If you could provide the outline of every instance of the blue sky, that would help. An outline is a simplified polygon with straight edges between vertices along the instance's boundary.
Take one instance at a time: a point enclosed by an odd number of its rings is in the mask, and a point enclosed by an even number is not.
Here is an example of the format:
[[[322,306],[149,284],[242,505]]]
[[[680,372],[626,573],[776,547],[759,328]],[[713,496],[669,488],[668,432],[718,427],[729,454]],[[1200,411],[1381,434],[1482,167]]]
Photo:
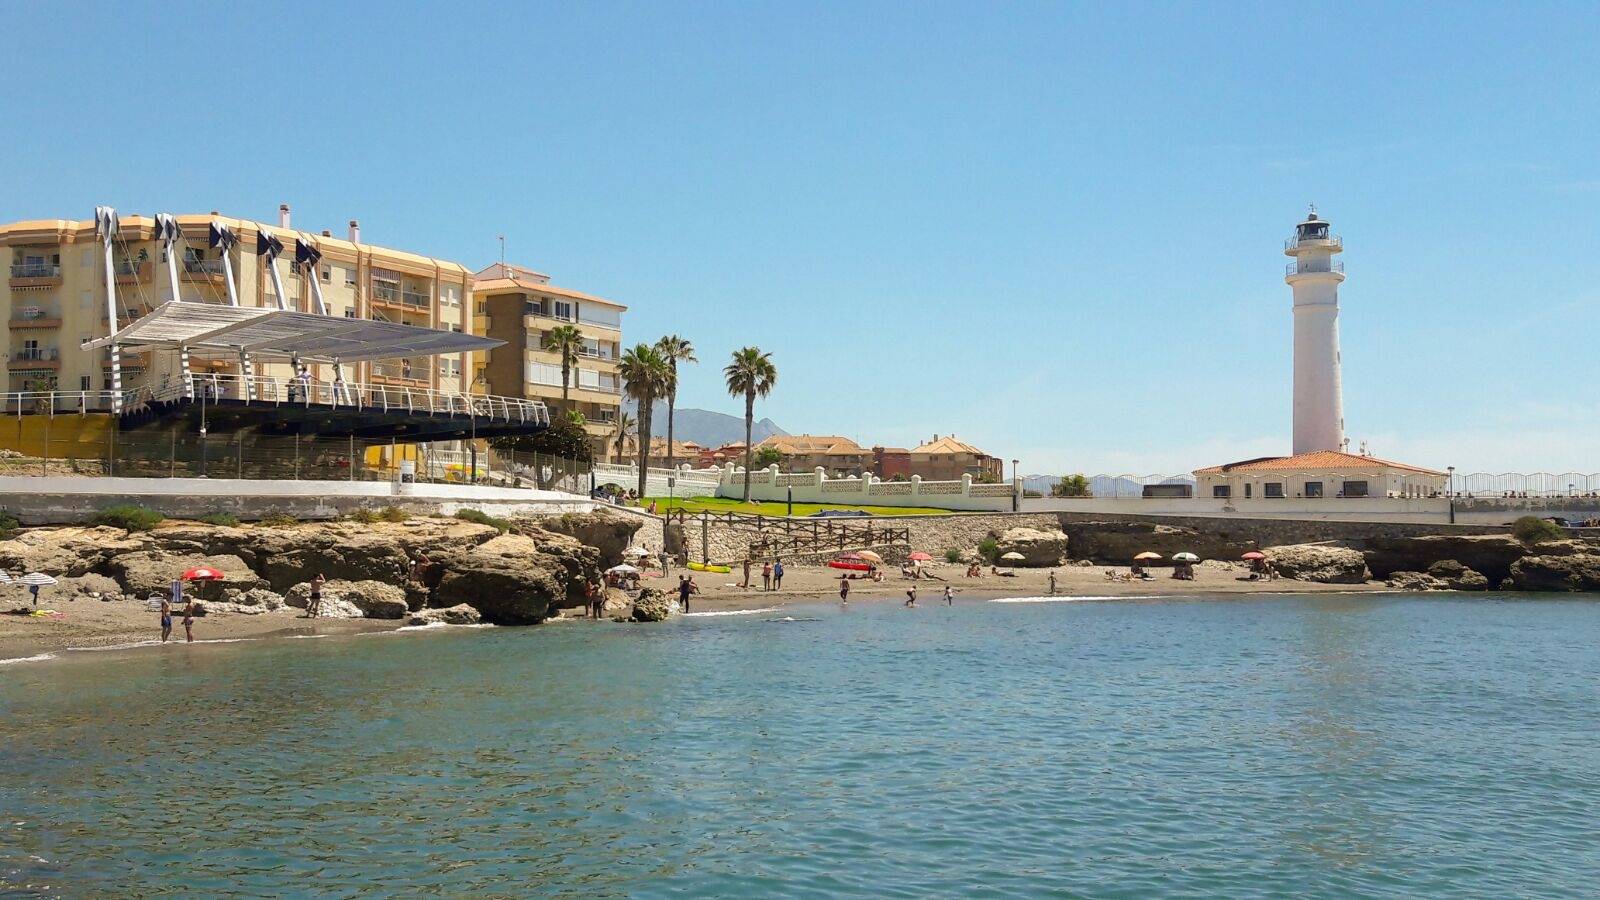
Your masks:
[[[704,363],[685,372],[681,403],[738,412],[720,387],[720,366],[737,345],[771,350],[782,374],[776,394],[757,409],[789,429],[905,446],[950,431],[1037,472],[1168,472],[1289,449],[1291,317],[1280,242],[1313,201],[1347,241],[1341,318],[1347,432],[1380,455],[1465,471],[1600,470],[1600,316],[1600,96],[1592,76],[1600,6],[1581,5],[743,3],[496,5],[117,4],[59,4],[10,37],[0,65],[0,158],[11,177],[0,197],[0,220],[87,215],[98,202],[132,212],[206,212],[268,218],[285,201],[308,231],[360,218],[366,240],[476,264],[491,262],[505,233],[509,258],[553,274],[556,283],[627,302],[630,339],[676,332],[693,339]]]

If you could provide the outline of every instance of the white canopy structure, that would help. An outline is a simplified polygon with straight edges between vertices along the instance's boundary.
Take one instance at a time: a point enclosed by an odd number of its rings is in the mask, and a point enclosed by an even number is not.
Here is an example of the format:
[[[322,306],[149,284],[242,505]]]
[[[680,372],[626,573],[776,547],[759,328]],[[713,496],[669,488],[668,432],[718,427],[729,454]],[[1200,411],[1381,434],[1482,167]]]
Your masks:
[[[239,307],[188,301],[169,301],[110,336],[84,343],[85,350],[113,346],[136,352],[159,349],[187,349],[194,355],[236,356],[243,353],[258,358],[299,358],[306,361],[345,362],[481,351],[501,345],[504,341],[450,331],[372,320],[324,316],[266,307]]]

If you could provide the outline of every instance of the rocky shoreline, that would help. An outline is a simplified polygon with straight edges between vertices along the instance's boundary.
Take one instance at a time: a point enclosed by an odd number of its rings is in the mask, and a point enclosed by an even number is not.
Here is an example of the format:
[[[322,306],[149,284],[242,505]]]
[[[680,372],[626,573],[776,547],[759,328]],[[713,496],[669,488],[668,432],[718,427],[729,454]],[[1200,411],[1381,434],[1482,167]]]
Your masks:
[[[42,572],[56,576],[58,583],[43,589],[40,606],[61,609],[83,602],[136,605],[142,612],[149,597],[167,595],[171,581],[188,568],[205,566],[222,571],[225,580],[191,587],[201,616],[259,616],[306,608],[312,577],[324,576],[321,618],[362,618],[414,624],[537,624],[561,609],[584,604],[584,585],[621,557],[639,526],[637,520],[599,513],[510,521],[508,529],[451,518],[419,517],[397,522],[336,522],[235,527],[172,521],[138,533],[107,527],[47,527],[27,529],[0,543],[0,567],[11,573]],[[30,608],[27,594],[14,587],[11,606]]]
[[[1070,531],[1015,528],[992,534],[993,555],[1021,554],[1020,567],[1127,565],[1134,555],[1148,550],[1169,559],[1174,553],[1191,552],[1212,560],[1237,560],[1245,551],[1260,550],[1282,577],[1314,583],[1358,585],[1376,581],[1400,590],[1600,591],[1600,542],[1578,539],[1552,540],[1528,546],[1508,534],[1377,536],[1364,540],[1266,546],[1173,526],[1117,523],[1100,529],[1082,525]],[[963,552],[963,559],[977,559],[977,547]]]

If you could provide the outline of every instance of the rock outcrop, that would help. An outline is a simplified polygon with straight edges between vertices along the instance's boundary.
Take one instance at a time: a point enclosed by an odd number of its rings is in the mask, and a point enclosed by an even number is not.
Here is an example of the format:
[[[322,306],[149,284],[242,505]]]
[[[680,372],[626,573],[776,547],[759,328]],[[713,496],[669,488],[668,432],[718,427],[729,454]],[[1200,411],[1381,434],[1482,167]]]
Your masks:
[[[216,612],[250,614],[306,605],[311,577],[325,576],[323,616],[402,619],[426,605],[452,607],[467,604],[487,622],[522,625],[543,620],[552,607],[582,606],[584,581],[600,576],[600,551],[569,536],[543,528],[539,519],[513,520],[514,532],[503,536],[496,528],[449,518],[420,517],[404,522],[336,522],[281,526],[224,527],[182,522],[166,523],[148,532],[129,533],[120,529],[71,527],[30,529],[0,544],[0,567],[17,574],[40,570],[60,579],[50,591],[70,597],[143,599],[168,594],[171,582],[189,568],[203,564],[224,572],[223,582],[190,586],[190,594]],[[563,516],[562,525],[569,530],[626,547],[634,519],[610,514],[591,524],[584,515]],[[466,618],[460,611],[439,615],[445,620]]]
[[[428,609],[411,614],[407,620],[407,624],[412,625],[444,624],[457,625],[479,624],[482,618],[477,609],[466,604],[459,604],[451,607]]]
[[[1441,560],[1431,565],[1428,570],[1428,575],[1443,582],[1448,589],[1455,590],[1480,591],[1489,589],[1490,583],[1486,576],[1455,560]]]
[[[583,605],[582,586],[586,578],[599,571],[599,551],[570,537],[543,531],[537,540],[526,533],[501,535],[472,548],[435,554],[432,558],[444,571],[434,592],[434,605],[470,604],[478,609],[486,622],[509,625],[535,624],[547,618],[551,609]]]
[[[338,601],[342,604],[348,604],[357,611],[355,615],[342,617],[362,617],[382,619],[404,619],[410,612],[404,588],[373,580],[350,581],[340,580],[329,580],[322,586],[323,610],[331,608],[330,601]],[[284,599],[287,605],[303,610],[309,604],[310,584],[303,582],[290,588]]]
[[[255,573],[242,558],[232,555],[202,555],[186,552],[174,552],[164,548],[143,550],[116,555],[104,564],[103,570],[121,584],[126,592],[139,596],[147,596],[152,593],[167,594],[170,590],[171,582],[187,570],[198,567],[213,568],[223,573],[225,585],[243,590],[266,586],[266,582]],[[213,590],[219,596],[221,588],[190,587],[190,591],[203,597]]]
[[[1510,574],[1512,564],[1530,553],[1529,549],[1508,535],[1430,535],[1413,537],[1374,537],[1362,542],[1363,554],[1370,570],[1377,578],[1386,579],[1393,573],[1403,571],[1424,572],[1436,562],[1447,560],[1456,561],[1496,582]]]
[[[1366,582],[1370,575],[1362,552],[1336,544],[1300,544],[1272,547],[1265,551],[1272,563],[1283,577],[1305,581],[1339,584],[1357,584]]]
[[[997,557],[1010,553],[1018,553],[1024,558],[1014,563],[1021,567],[1051,567],[1059,565],[1068,552],[1069,536],[1063,531],[1047,531],[1028,528],[1010,528],[997,538]]]
[[[634,602],[631,617],[634,622],[657,622],[666,620],[675,612],[677,607],[675,602],[656,588],[644,588]]]
[[[585,545],[595,548],[599,553],[599,564],[605,568],[624,562],[623,552],[632,546],[635,534],[640,531],[643,522],[639,517],[601,509],[593,513],[581,515],[573,514],[558,516],[542,520],[537,525],[544,530],[566,535]],[[663,547],[650,547],[659,552]]]
[[[1178,552],[1193,552],[1203,559],[1237,560],[1244,552],[1259,549],[1254,541],[1203,532],[1188,528],[1139,522],[1086,522],[1064,524],[1062,528],[1068,536],[1072,554],[1077,557],[1090,559],[1097,565],[1128,565],[1136,554],[1147,551],[1155,552],[1167,558]]]
[[[1413,591],[1430,591],[1447,589],[1447,585],[1441,580],[1423,572],[1407,571],[1391,572],[1385,582],[1387,586],[1400,590]]]
[[[1512,564],[1510,578],[1517,589],[1527,591],[1600,591],[1600,554],[1526,556]]]

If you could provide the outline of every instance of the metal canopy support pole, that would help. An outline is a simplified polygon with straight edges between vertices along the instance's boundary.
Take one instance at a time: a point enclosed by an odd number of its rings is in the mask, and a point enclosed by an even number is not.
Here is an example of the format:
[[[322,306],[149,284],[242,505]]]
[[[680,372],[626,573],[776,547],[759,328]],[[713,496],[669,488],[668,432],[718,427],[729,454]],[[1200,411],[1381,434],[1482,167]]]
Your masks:
[[[101,238],[103,246],[103,256],[109,335],[114,336],[119,331],[113,253],[113,243],[121,226],[115,208],[100,205],[95,211],[97,235]],[[120,351],[114,342],[110,347],[111,382],[109,387],[112,392],[112,413],[118,416],[122,410]]]
[[[155,217],[156,223],[156,236],[161,241],[167,267],[172,300],[181,300],[180,285],[177,270],[177,242],[181,237],[181,232],[174,216],[167,214],[159,214]]]
[[[238,355],[241,375],[244,385],[241,399],[248,401],[254,400],[256,395],[253,371],[253,365],[248,354],[241,350]]]

